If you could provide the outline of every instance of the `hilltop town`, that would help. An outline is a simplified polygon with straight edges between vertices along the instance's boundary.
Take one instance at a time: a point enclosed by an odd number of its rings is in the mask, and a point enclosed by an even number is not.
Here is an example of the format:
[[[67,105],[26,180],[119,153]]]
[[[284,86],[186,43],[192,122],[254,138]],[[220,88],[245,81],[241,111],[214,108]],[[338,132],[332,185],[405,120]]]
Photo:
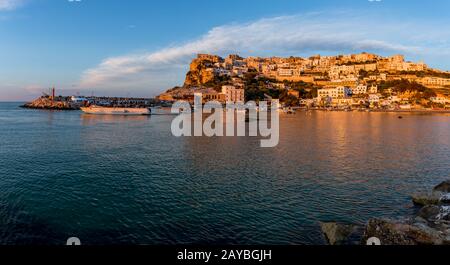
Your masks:
[[[264,58],[258,57],[243,58],[238,55],[229,55],[226,59],[216,55],[200,54],[192,61],[183,86],[172,88],[158,97],[159,101],[192,100],[195,93],[202,93],[204,100],[215,100],[223,103],[254,100],[258,101],[274,98],[279,99],[286,106],[345,109],[352,108],[359,108],[387,110],[404,109],[441,109],[450,108],[450,72],[430,68],[423,62],[414,62],[406,61],[404,55],[396,55],[389,57],[384,57],[369,53],[347,55],[327,56],[314,55],[308,58],[294,57],[283,58],[277,57]]]

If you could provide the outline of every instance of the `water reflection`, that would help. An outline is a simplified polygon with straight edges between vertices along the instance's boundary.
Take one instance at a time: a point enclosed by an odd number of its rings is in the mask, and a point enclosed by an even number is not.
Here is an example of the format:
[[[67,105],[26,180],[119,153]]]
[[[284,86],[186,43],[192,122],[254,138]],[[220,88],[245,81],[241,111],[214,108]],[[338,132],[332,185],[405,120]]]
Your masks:
[[[82,113],[81,116],[82,125],[95,125],[101,123],[114,123],[133,122],[140,121],[138,122],[148,121],[151,119],[151,115],[98,115]]]
[[[260,148],[260,137],[173,137],[170,127],[173,117],[159,116],[106,116],[88,115],[77,112],[48,112],[21,111],[14,113],[2,110],[2,115],[9,118],[0,124],[0,167],[3,173],[0,179],[0,190],[3,197],[0,204],[0,231],[11,244],[38,237],[45,244],[64,242],[75,233],[87,244],[202,244],[323,244],[318,222],[329,220],[348,222],[364,222],[373,217],[398,217],[413,212],[410,201],[411,192],[424,187],[430,188],[450,175],[450,115],[418,115],[402,114],[403,120],[398,120],[398,114],[370,113],[303,112],[280,118],[280,144],[274,148]],[[18,211],[24,215],[18,219]]]

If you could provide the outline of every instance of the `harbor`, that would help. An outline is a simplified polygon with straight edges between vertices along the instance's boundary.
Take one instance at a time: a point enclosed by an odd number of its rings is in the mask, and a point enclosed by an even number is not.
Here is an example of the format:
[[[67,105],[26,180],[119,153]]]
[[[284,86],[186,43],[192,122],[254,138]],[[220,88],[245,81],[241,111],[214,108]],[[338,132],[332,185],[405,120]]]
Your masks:
[[[19,108],[17,103],[0,103],[0,136],[2,169],[3,173],[0,186],[6,202],[0,209],[0,217],[5,220],[0,229],[3,244],[24,244],[59,245],[70,236],[75,234],[87,245],[162,244],[306,244],[313,245],[328,244],[320,227],[321,222],[364,225],[374,218],[394,218],[414,216],[419,209],[411,203],[411,195],[423,189],[427,192],[440,183],[449,179],[448,161],[450,129],[449,116],[444,114],[407,115],[400,121],[397,114],[388,113],[299,111],[294,115],[280,115],[280,143],[276,148],[261,149],[259,138],[245,137],[174,137],[170,131],[172,116],[156,116],[86,115],[76,111],[44,111]]]
[[[119,97],[101,97],[91,96],[87,97],[81,96],[56,96],[56,91],[53,87],[50,94],[43,93],[43,95],[36,99],[23,105],[22,107],[32,109],[64,110],[81,110],[82,107],[95,106],[118,108],[149,108],[155,106],[157,100],[150,98],[141,98]]]

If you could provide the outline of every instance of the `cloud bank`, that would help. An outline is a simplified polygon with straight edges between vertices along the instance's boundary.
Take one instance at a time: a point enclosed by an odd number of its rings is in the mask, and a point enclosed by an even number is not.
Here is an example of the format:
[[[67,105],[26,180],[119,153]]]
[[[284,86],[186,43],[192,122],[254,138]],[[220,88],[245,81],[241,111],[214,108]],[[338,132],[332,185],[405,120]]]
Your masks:
[[[406,22],[399,23],[398,21],[389,22],[386,17],[382,20],[366,15],[356,16],[348,12],[338,13],[314,13],[299,15],[267,18],[247,23],[226,25],[213,28],[207,33],[195,40],[156,51],[125,55],[106,59],[97,66],[84,72],[79,87],[102,89],[146,89],[154,93],[158,93],[169,87],[181,83],[190,60],[198,53],[210,53],[224,55],[231,53],[238,53],[245,56],[274,56],[309,55],[317,53],[338,53],[367,51],[384,54],[401,53],[412,56],[421,56],[434,51],[426,48],[425,38],[429,41],[432,25],[416,25]],[[448,43],[440,43],[440,50],[450,51]],[[440,29],[439,36],[450,36],[449,32],[444,32]]]

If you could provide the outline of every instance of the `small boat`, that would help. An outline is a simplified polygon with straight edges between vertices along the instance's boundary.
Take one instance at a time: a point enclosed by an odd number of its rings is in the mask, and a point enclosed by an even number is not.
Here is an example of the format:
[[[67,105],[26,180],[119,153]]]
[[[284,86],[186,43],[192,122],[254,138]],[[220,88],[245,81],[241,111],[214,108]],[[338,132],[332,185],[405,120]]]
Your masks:
[[[284,108],[282,109],[283,113],[288,114],[296,114],[296,111],[292,108],[288,107],[290,108]]]
[[[93,106],[85,107],[81,107],[81,110],[85,113],[89,114],[102,115],[150,115],[150,109],[146,108],[142,108],[122,107],[107,107],[92,105]]]

